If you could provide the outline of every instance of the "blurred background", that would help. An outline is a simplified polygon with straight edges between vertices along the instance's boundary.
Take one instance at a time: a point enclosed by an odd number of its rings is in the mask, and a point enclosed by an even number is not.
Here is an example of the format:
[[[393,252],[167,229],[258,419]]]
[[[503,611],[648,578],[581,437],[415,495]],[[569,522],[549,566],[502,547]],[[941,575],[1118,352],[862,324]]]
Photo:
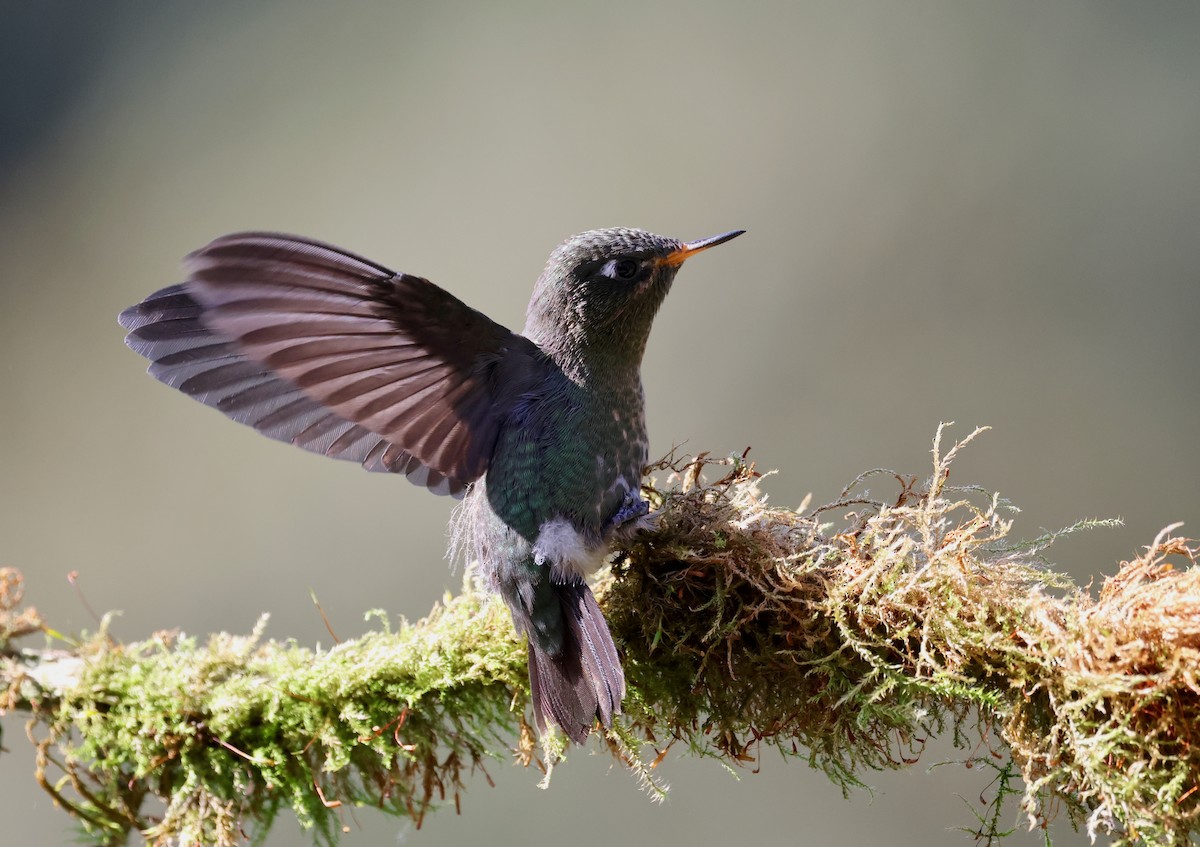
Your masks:
[[[96,626],[65,579],[73,569],[94,608],[122,610],[112,630],[127,641],[164,629],[246,632],[270,611],[269,636],[329,644],[308,594],[313,589],[342,638],[364,632],[363,611],[378,606],[415,618],[459,581],[442,560],[450,500],[270,441],[154,382],[121,340],[117,311],[179,278],[179,257],[221,233],[257,227],[313,235],[439,283],[503,323],[519,329],[530,288],[553,245],[576,230],[628,224],[688,239],[744,227],[750,234],[687,265],[659,317],[644,366],[653,451],[753,452],[777,504],[832,500],[860,471],[879,466],[925,475],[937,422],[993,426],[955,465],[955,481],[995,489],[1022,507],[1015,532],[1027,538],[1085,517],[1124,517],[1125,527],[1070,537],[1050,557],[1084,583],[1101,578],[1176,520],[1200,533],[1197,342],[1200,289],[1200,6],[1190,3],[1047,2],[569,3],[64,2],[5,3],[0,51],[0,561],[25,571],[28,597],[61,632]],[[765,751],[761,772],[729,775],[717,764],[673,754],[658,771],[674,787],[665,805],[652,805],[607,757],[576,753],[543,793],[534,774],[499,762],[469,786],[460,818],[445,809],[422,828],[363,809],[347,817],[349,844],[821,843],[960,845],[987,776],[957,767],[924,769],[950,753],[941,748],[906,773],[866,775],[876,792],[843,797],[821,774]],[[72,826],[35,785],[20,714],[5,717],[0,786],[7,839],[20,844],[70,844]],[[308,844],[290,815],[282,815],[268,845]],[[1061,820],[1052,827],[1056,845],[1086,843]]]

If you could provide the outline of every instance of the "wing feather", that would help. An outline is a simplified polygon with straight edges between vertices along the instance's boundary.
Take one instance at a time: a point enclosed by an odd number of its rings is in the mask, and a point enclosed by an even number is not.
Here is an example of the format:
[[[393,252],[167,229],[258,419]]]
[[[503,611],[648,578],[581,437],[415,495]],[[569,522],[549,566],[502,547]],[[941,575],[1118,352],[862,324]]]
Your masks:
[[[151,361],[150,373],[161,381],[267,435],[314,452],[362,463],[369,470],[399,473],[440,493],[459,494],[485,471],[499,428],[519,396],[533,386],[546,364],[537,348],[421,277],[395,273],[362,257],[307,239],[264,233],[244,233],[220,238],[186,258],[187,281],[158,291],[120,315],[128,346]]]

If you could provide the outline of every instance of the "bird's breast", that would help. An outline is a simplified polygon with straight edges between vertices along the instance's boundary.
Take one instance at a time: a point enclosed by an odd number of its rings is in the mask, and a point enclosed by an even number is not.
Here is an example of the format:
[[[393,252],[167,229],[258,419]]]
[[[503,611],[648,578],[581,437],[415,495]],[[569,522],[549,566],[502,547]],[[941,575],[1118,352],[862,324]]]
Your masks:
[[[556,528],[545,538],[556,539],[552,547],[590,549],[600,545],[603,528],[638,486],[647,455],[647,443],[640,383],[619,394],[597,395],[574,386],[530,398],[501,431],[487,475],[488,498],[497,517],[532,543],[542,536],[547,523]],[[570,526],[580,535],[579,542],[567,541],[564,526]]]

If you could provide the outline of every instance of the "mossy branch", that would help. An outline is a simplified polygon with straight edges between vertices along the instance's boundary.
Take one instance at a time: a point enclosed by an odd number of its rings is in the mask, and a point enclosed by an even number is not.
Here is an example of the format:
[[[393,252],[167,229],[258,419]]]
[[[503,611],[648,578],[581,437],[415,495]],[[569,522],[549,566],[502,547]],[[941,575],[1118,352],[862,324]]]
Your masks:
[[[1009,511],[997,497],[948,485],[950,464],[965,441],[942,453],[939,432],[930,481],[894,475],[897,493],[886,503],[859,494],[864,474],[831,506],[799,512],[768,506],[753,468],[742,459],[669,461],[656,466],[671,488],[647,487],[661,515],[659,525],[617,556],[601,601],[623,654],[630,691],[621,723],[601,742],[653,786],[652,769],[674,744],[738,765],[755,760],[764,744],[805,758],[845,788],[859,785],[867,770],[912,765],[929,735],[950,728],[959,743],[985,750],[1001,778],[997,804],[1019,773],[1030,825],[1042,824],[1050,808],[1062,805],[1093,834],[1112,831],[1119,843],[1184,844],[1200,830],[1200,577],[1196,548],[1166,529],[1141,557],[1123,564],[1094,598],[1045,566],[1040,557],[1053,537],[1012,544]],[[25,710],[38,755],[38,779],[98,844],[118,844],[136,830],[150,843],[235,844],[249,831],[264,835],[277,812],[290,807],[323,843],[336,841],[346,805],[371,805],[419,820],[436,803],[459,798],[465,774],[511,755],[543,767],[561,752],[560,740],[538,742],[528,722],[525,653],[502,606],[472,589],[446,599],[423,621],[383,631],[316,652],[292,643],[220,634],[203,643],[168,633],[121,646],[103,632],[60,651],[18,651],[13,641],[45,627],[30,609],[20,607],[20,579],[12,571],[0,578],[0,711]],[[996,811],[988,809],[979,835],[997,836]],[[721,465],[719,481],[703,483],[701,470]]]

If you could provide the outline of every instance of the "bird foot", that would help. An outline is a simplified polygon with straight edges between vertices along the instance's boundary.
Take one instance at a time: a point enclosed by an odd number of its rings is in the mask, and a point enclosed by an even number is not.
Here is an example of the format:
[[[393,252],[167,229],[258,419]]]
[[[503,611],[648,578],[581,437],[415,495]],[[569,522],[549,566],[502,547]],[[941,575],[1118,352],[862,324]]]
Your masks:
[[[658,513],[651,514],[649,503],[642,499],[637,492],[630,492],[626,496],[622,506],[609,522],[606,528],[610,541],[619,544],[631,541],[638,533],[656,528],[662,515]]]
[[[631,492],[626,495],[621,507],[610,521],[610,526],[615,529],[646,516],[649,512],[649,504],[635,492]]]

